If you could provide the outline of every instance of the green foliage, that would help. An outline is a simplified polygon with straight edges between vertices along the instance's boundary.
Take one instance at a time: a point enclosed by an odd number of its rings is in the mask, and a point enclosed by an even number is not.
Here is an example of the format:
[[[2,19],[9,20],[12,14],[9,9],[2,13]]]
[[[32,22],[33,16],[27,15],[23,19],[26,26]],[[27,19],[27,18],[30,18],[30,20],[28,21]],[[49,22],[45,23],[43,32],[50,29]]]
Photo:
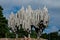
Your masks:
[[[37,38],[36,32],[32,30],[31,33],[31,38]]]
[[[12,32],[8,34],[8,38],[15,38],[15,34]]]
[[[28,33],[29,32],[25,31],[24,30],[21,25],[18,35],[19,33],[19,38],[24,38],[22,37],[27,36],[28,38]]]
[[[23,37],[24,31],[24,30],[21,25],[18,35],[20,36],[18,36],[19,38]]]
[[[50,37],[47,37],[51,40],[57,40],[58,38],[58,32],[54,32],[47,35]]]
[[[3,15],[2,10],[3,12],[3,9],[0,5],[0,39],[2,37],[6,37],[6,35],[9,31],[8,24],[6,19]]]
[[[47,39],[50,40],[60,40],[60,35],[59,37],[58,32],[51,32],[53,33],[45,34],[47,33],[43,34],[42,34],[41,38]]]
[[[43,33],[41,37],[45,39],[49,38],[48,37],[48,36],[45,32],[44,35]]]

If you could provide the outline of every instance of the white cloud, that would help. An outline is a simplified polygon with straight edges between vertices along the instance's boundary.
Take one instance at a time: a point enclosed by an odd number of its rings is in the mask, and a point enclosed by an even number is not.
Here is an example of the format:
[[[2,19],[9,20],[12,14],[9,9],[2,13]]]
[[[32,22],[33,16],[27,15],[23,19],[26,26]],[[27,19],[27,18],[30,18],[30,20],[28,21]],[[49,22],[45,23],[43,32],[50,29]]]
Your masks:
[[[12,6],[11,5],[13,6],[14,4],[15,6],[20,5],[18,6],[25,5],[31,4],[35,5],[33,4],[42,5],[46,5],[52,7],[60,7],[60,0],[0,0],[0,5]]]
[[[42,3],[48,6],[53,7],[60,7],[60,0],[42,0]]]

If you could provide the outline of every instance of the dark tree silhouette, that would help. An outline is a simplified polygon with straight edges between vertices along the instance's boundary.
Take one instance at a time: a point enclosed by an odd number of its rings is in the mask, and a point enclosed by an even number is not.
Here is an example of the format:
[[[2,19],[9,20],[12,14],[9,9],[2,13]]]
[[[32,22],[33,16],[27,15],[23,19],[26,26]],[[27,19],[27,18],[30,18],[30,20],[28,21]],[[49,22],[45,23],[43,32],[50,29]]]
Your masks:
[[[0,5],[0,39],[2,37],[6,37],[7,35],[8,29],[8,25],[7,27],[8,24],[6,19],[3,15],[3,9]]]

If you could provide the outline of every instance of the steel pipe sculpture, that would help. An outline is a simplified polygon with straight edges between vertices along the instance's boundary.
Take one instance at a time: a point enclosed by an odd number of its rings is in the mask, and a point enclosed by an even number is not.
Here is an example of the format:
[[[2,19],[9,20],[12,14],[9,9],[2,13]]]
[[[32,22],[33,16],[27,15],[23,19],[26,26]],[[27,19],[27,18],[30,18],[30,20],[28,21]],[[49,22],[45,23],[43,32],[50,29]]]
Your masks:
[[[15,16],[12,12],[8,20],[8,24],[10,24],[8,26],[12,28],[12,30],[16,31],[14,30],[15,28],[16,23],[17,25],[17,27],[20,28],[20,24],[22,24],[22,28],[28,32],[30,37],[31,30],[31,26],[33,26],[34,27],[36,31],[38,36],[41,36],[41,34],[43,31],[48,25],[49,18],[48,11],[45,5],[44,8],[40,10],[40,8],[35,10],[32,10],[31,6],[29,5],[27,9],[26,7],[26,11],[22,5],[22,7],[16,14]]]

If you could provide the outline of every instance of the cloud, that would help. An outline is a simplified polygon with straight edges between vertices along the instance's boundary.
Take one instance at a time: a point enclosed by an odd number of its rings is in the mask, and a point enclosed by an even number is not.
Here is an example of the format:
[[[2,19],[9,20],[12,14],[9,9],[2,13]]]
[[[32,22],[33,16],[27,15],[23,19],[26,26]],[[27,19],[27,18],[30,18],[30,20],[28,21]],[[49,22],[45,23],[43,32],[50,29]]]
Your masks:
[[[5,5],[7,6],[5,7],[17,6],[25,5],[32,4],[34,5],[35,4],[39,6],[42,5],[46,5],[50,7],[50,6],[55,7],[60,7],[60,0],[0,0],[0,5],[6,6]]]
[[[60,5],[60,0],[41,0],[42,4],[46,5],[50,7],[60,7],[59,3]]]

